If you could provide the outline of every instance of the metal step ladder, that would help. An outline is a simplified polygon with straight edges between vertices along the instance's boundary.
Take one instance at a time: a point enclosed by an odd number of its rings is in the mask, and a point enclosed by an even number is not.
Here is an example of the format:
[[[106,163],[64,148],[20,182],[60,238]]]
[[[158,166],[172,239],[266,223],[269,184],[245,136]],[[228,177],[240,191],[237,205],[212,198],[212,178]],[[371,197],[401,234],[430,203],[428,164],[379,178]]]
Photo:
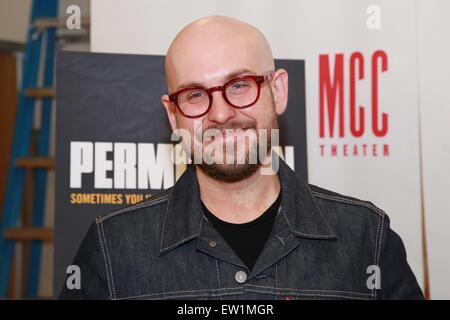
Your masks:
[[[56,33],[56,26],[42,22],[58,19],[58,0],[33,0],[31,5],[30,26],[27,36],[23,66],[22,82],[19,95],[19,102],[17,110],[11,157],[8,172],[7,185],[0,225],[0,299],[6,298],[13,259],[14,246],[16,242],[30,242],[30,254],[27,284],[27,298],[36,298],[38,289],[41,259],[41,246],[43,242],[53,242],[53,229],[43,228],[47,178],[47,171],[55,168],[55,160],[49,157],[49,147],[52,107],[52,103],[55,93],[53,88],[54,76],[54,64]],[[22,206],[26,171],[31,169],[35,171],[32,227],[20,227],[18,223]],[[30,156],[30,150],[36,101],[42,99],[42,107],[40,127],[37,138],[37,156]],[[43,76],[43,87],[38,87],[38,78],[41,71]]]

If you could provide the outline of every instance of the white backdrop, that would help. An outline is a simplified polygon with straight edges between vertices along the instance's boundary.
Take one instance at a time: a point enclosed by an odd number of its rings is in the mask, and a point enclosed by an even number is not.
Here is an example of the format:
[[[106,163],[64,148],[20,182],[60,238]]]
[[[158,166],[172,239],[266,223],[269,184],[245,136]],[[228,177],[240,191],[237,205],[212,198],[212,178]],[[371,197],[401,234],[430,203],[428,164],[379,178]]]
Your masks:
[[[349,195],[372,201],[388,213],[393,227],[404,240],[410,264],[419,282],[423,284],[423,270],[421,224],[419,122],[422,126],[426,222],[432,298],[450,298],[450,254],[449,215],[450,205],[443,200],[450,190],[450,149],[448,127],[450,123],[449,62],[450,50],[448,41],[450,25],[444,12],[450,12],[450,3],[444,0],[394,0],[377,1],[355,0],[328,1],[220,0],[215,1],[201,0],[180,1],[174,0],[91,0],[91,50],[97,52],[152,54],[164,55],[172,39],[181,28],[193,20],[206,15],[219,14],[237,18],[254,25],[266,35],[272,47],[275,58],[305,59],[306,71],[307,141],[310,182]],[[338,122],[335,123],[334,137],[329,137],[329,127],[325,125],[325,137],[320,137],[319,120],[319,55],[328,55],[332,79],[336,54],[343,54],[344,136],[339,138]],[[364,77],[356,83],[356,103],[363,106],[365,115],[365,131],[361,137],[351,136],[349,123],[350,99],[350,57],[353,52],[360,52],[364,60]],[[375,136],[372,129],[371,98],[372,55],[378,49],[386,53],[387,71],[381,72],[381,64],[376,68],[378,76],[378,127],[381,127],[382,112],[387,115],[387,133],[380,137]],[[369,29],[366,22],[375,16],[365,10],[375,4],[379,10],[380,29]],[[331,144],[338,145],[336,157],[331,155]],[[390,155],[383,155],[383,145],[388,145]],[[358,156],[352,156],[355,144],[359,152]],[[372,144],[377,144],[377,155],[373,154]],[[343,155],[346,143],[349,155]],[[367,155],[361,155],[365,144]],[[320,145],[324,145],[322,156]]]

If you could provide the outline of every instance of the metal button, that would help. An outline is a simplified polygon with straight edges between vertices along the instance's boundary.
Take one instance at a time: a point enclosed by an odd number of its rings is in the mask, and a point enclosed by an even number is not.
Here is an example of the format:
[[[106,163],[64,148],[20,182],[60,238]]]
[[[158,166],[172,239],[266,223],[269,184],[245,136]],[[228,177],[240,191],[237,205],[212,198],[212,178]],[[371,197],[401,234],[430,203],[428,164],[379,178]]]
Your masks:
[[[244,283],[247,279],[247,274],[243,271],[239,271],[237,272],[236,272],[235,276],[235,280],[239,283]]]
[[[216,242],[214,241],[210,241],[209,244],[210,247],[215,247],[216,246]]]

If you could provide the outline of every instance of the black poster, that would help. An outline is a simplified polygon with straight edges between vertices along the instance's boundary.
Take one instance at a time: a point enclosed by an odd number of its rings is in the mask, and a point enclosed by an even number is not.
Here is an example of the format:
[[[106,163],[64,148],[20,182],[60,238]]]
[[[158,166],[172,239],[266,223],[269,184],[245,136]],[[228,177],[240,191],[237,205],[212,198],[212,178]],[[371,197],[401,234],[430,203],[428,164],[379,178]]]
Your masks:
[[[162,189],[172,186],[182,171],[168,158],[175,142],[170,141],[171,130],[160,97],[166,93],[163,56],[60,52],[57,57],[56,177],[55,232],[55,268],[54,295],[58,296],[63,285],[67,270],[89,226],[96,217],[125,206],[133,204]],[[280,118],[280,145],[288,164],[295,167],[296,174],[307,180],[304,60],[276,60],[276,66],[287,70],[289,74],[289,97],[287,110]],[[131,162],[139,163],[134,169],[126,166]]]

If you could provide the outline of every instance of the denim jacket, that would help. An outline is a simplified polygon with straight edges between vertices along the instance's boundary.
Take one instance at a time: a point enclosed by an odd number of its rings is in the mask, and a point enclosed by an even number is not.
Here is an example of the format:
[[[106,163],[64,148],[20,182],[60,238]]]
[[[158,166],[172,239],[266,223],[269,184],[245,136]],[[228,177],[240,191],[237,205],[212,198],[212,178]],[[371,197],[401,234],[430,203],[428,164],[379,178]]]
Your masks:
[[[279,177],[281,185],[281,204],[269,237],[252,270],[248,269],[203,214],[195,168],[190,166],[173,187],[140,203],[97,217],[87,233],[72,263],[81,267],[81,289],[68,289],[65,285],[60,295],[61,299],[415,299],[423,299],[421,290],[407,262],[405,249],[401,239],[389,226],[389,218],[384,212],[369,202],[341,195],[306,183],[298,179],[293,171],[280,159]]]

